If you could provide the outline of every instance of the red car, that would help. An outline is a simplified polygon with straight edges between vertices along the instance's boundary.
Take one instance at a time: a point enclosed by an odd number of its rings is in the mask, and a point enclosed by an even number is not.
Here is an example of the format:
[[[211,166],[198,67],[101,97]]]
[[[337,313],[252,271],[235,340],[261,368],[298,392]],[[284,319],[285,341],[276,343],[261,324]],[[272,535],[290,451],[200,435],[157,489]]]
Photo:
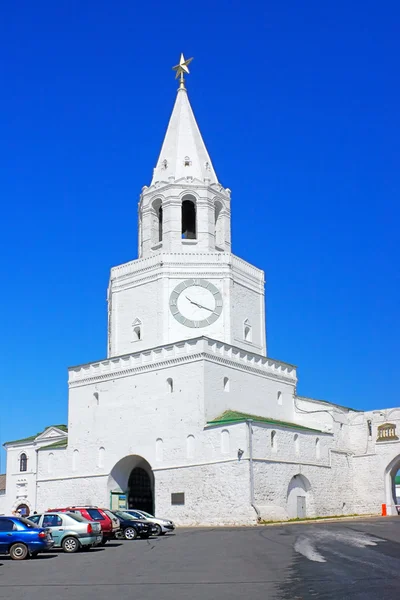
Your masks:
[[[102,544],[104,544],[109,540],[115,538],[116,533],[120,530],[120,523],[118,518],[107,509],[99,508],[95,506],[71,506],[62,508],[49,509],[48,512],[65,512],[78,513],[83,517],[89,521],[94,521],[100,523],[103,537]]]

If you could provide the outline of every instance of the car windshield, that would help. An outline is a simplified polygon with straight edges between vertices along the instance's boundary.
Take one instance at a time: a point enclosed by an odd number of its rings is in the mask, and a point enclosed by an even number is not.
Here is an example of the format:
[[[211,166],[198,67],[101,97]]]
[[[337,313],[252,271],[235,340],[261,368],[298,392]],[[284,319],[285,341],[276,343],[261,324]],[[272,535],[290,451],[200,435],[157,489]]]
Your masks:
[[[132,515],[123,511],[116,511],[115,513],[119,518],[123,519],[132,520],[136,520],[136,518]]]
[[[141,510],[140,513],[146,517],[149,518],[154,518],[154,515],[152,515],[146,512]]]
[[[115,513],[114,515],[111,511],[107,510],[104,510],[105,514],[111,519],[114,519],[115,521]]]
[[[68,516],[78,522],[87,522],[87,519],[86,519],[79,514],[75,513],[71,513],[70,512],[66,513]]]

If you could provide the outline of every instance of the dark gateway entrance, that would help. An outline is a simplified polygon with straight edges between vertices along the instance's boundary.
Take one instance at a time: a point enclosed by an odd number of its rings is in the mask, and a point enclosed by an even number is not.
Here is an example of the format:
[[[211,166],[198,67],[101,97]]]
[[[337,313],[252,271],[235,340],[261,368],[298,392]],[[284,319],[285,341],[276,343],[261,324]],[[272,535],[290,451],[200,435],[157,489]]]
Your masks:
[[[151,481],[147,472],[142,467],[136,467],[131,472],[128,483],[128,507],[131,509],[136,509],[145,511],[153,515],[153,495]]]

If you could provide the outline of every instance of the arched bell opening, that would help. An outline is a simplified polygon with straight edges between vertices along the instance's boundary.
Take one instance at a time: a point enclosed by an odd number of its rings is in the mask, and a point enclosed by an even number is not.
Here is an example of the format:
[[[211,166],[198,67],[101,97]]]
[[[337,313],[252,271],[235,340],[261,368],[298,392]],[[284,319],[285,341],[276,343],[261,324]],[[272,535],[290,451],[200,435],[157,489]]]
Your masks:
[[[155,245],[163,241],[163,218],[162,199],[155,199],[152,204],[152,244]]]
[[[182,201],[182,239],[197,239],[196,216],[196,205],[194,197],[190,196],[185,196]]]

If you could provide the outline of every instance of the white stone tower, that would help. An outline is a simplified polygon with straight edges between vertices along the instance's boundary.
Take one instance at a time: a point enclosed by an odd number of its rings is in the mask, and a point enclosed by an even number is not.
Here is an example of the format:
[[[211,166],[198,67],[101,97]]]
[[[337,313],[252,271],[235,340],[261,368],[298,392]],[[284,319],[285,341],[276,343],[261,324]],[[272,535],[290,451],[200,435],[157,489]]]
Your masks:
[[[150,186],[143,187],[139,205],[139,259],[112,269],[108,294],[109,312],[108,356],[117,356],[203,335],[266,355],[264,292],[264,275],[262,271],[231,254],[230,221],[230,190],[220,184],[195,119],[184,83],[183,72],[189,73],[187,66],[191,60],[185,61],[182,54],[180,64],[175,68],[181,79],[175,103],[159,157]]]

